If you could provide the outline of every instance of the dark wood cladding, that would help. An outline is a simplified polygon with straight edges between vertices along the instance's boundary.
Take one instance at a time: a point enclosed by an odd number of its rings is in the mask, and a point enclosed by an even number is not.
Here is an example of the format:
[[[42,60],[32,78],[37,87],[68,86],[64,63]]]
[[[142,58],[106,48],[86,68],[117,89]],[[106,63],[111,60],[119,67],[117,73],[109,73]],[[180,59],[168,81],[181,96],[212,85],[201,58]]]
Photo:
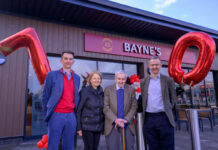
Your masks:
[[[25,102],[26,77],[27,73],[27,62],[28,56],[27,51],[21,49],[15,53],[10,54],[7,58],[7,62],[3,65],[0,66],[0,103],[1,101],[0,110],[0,137],[19,136],[23,135],[24,122]],[[5,38],[18,31],[21,23],[19,19],[15,17],[11,17],[4,15],[0,15],[0,40]]]
[[[98,53],[84,52],[84,33],[87,32],[107,36],[118,38],[124,38],[128,40],[136,40],[140,42],[144,42],[153,43],[152,41],[133,38],[123,36],[116,34],[112,34],[90,30],[84,28],[80,28],[64,25],[47,22],[31,19],[24,18],[2,14],[0,14],[0,40],[2,40],[9,36],[14,34],[24,29],[24,28],[31,27],[35,28],[44,46],[47,53],[61,54],[62,51],[66,50],[70,50],[74,51],[76,57],[87,58],[95,58],[103,60],[114,61],[135,62],[141,63],[145,66],[147,66],[147,60],[145,59],[122,56],[110,55],[102,54]],[[23,136],[24,132],[25,105],[27,79],[28,71],[27,67],[28,57],[27,49],[23,48],[17,52],[13,53],[7,57],[7,62],[3,65],[0,66],[0,103],[1,101],[0,110],[0,138],[4,137]]]

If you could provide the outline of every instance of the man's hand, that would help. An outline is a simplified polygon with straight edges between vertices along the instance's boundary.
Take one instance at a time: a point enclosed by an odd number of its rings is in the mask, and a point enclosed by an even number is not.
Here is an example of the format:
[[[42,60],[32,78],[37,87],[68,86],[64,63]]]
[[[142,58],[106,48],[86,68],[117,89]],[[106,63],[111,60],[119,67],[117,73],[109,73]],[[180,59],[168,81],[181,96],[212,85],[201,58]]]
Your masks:
[[[82,136],[82,130],[78,130],[77,132],[79,136]]]
[[[115,124],[122,128],[126,127],[125,126],[125,122],[126,123],[128,122],[124,119],[118,118],[115,120]]]

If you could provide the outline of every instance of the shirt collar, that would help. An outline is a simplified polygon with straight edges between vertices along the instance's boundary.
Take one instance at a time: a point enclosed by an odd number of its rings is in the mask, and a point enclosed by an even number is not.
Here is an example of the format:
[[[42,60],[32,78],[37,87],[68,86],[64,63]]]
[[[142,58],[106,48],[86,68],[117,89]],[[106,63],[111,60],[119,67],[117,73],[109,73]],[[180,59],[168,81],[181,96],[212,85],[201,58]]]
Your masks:
[[[156,79],[160,79],[160,73],[159,73]],[[150,74],[150,79],[155,79],[151,76]]]
[[[124,86],[120,88],[116,83],[116,90],[123,89],[124,89]]]
[[[67,73],[64,68],[61,68],[61,71],[65,74],[67,75]],[[71,68],[70,73],[71,76],[73,72],[73,71]]]

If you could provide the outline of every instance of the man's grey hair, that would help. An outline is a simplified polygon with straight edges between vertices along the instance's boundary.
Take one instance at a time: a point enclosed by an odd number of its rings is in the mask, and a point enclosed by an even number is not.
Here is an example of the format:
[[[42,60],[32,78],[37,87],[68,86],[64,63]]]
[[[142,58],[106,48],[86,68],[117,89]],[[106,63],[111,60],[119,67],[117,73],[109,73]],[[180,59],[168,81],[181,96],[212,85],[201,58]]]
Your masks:
[[[161,61],[159,56],[153,56],[148,60],[150,61],[152,59],[157,59]]]
[[[119,70],[115,72],[115,76],[116,78],[117,74],[124,74],[127,78],[127,75],[125,71],[123,70]]]

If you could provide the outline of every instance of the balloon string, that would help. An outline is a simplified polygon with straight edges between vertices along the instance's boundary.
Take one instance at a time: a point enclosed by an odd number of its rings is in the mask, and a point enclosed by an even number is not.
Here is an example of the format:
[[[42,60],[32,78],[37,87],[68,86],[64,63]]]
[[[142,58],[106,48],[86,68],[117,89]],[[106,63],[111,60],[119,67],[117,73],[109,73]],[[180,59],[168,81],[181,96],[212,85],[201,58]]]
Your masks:
[[[192,87],[193,82],[192,80],[189,86]]]
[[[183,81],[183,77],[182,75],[181,87],[183,87],[184,83]]]
[[[182,77],[181,86],[185,85],[184,84],[183,79],[183,75]],[[191,81],[189,85],[191,87],[192,87],[193,81]]]

